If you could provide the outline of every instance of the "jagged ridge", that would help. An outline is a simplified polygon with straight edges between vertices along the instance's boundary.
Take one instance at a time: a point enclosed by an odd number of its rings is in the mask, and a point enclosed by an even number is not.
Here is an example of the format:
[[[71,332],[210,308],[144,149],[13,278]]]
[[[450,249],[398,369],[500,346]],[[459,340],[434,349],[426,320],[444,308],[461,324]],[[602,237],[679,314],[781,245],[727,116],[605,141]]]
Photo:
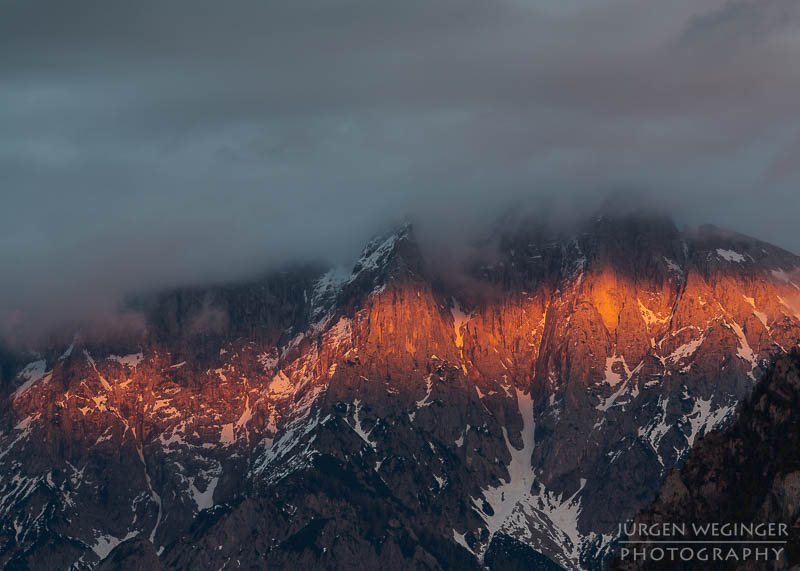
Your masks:
[[[664,220],[600,218],[565,239],[528,226],[503,233],[495,260],[473,264],[459,286],[449,286],[427,265],[407,225],[370,243],[351,272],[334,270],[323,275],[308,269],[238,286],[180,291],[165,295],[152,308],[147,337],[126,348],[81,345],[56,349],[29,364],[7,390],[1,457],[2,561],[30,565],[62,561],[89,568],[127,537],[148,537],[164,562],[181,569],[202,562],[219,567],[235,560],[252,564],[345,566],[356,561],[396,561],[398,568],[421,566],[448,568],[461,561],[477,561],[490,551],[493,536],[513,537],[565,567],[585,566],[602,554],[618,523],[638,511],[697,436],[726,421],[769,359],[797,343],[800,333],[795,307],[797,258],[770,245],[710,228],[682,234]],[[62,536],[66,545],[45,556],[40,542]],[[392,508],[381,512],[368,497],[374,496]]]

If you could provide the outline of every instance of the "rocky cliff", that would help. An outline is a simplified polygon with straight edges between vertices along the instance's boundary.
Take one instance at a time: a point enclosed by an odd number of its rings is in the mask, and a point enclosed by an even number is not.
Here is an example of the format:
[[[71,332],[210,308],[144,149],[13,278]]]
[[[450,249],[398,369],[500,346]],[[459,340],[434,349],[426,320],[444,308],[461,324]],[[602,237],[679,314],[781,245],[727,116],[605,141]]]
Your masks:
[[[745,543],[751,550],[760,547],[780,550],[780,554],[769,561],[745,560],[740,553],[726,560],[703,564],[695,560],[689,563],[675,562],[633,561],[631,557],[616,562],[619,569],[796,569],[800,564],[800,451],[800,349],[795,348],[790,354],[779,357],[755,388],[752,394],[741,406],[737,419],[727,430],[711,432],[695,444],[683,468],[674,470],[665,481],[654,503],[637,517],[635,523],[647,525],[666,522],[685,522],[692,525],[680,539],[703,542],[709,539],[731,539],[725,537],[693,532],[709,530],[709,524],[732,522],[773,524],[772,533],[767,527],[761,535],[735,532],[734,536],[745,540],[776,541],[774,545]],[[625,539],[642,539],[641,534],[633,534]],[[785,524],[785,534],[777,524]]]
[[[469,261],[458,280],[447,279],[420,249],[408,225],[370,242],[353,268],[325,271],[304,267],[248,283],[168,292],[143,304],[148,330],[132,340],[99,343],[76,336],[71,346],[47,348],[25,360],[5,359],[0,437],[0,562],[13,569],[81,569],[155,558],[166,568],[482,568],[586,568],[603,558],[619,524],[642,508],[699,436],[729,421],[769,361],[800,341],[800,258],[754,239],[710,227],[681,233],[666,219],[640,217],[600,217],[567,235],[526,224],[499,230],[492,259]]]

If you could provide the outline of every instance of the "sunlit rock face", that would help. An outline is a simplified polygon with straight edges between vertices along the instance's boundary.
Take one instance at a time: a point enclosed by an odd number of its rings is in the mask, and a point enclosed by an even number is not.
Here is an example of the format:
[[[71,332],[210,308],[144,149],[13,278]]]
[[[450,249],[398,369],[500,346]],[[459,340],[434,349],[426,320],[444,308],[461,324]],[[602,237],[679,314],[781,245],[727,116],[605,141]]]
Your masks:
[[[305,267],[250,283],[173,291],[145,303],[148,331],[132,342],[85,342],[79,333],[69,347],[52,347],[25,360],[6,358],[0,460],[0,563],[36,569],[91,568],[100,562],[155,561],[168,568],[474,568],[532,564],[585,569],[602,557],[618,526],[644,506],[698,436],[728,422],[772,357],[789,350],[800,341],[800,258],[750,238],[712,228],[682,233],[663,218],[597,218],[567,237],[527,225],[499,232],[491,261],[467,261],[461,279],[447,279],[420,250],[408,225],[372,241],[352,268],[323,271]]]

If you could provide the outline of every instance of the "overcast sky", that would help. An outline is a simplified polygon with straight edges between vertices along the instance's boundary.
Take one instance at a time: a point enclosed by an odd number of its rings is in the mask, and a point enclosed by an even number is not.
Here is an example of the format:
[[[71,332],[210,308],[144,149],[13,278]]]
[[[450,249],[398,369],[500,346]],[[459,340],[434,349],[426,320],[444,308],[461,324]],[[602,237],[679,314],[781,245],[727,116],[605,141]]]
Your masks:
[[[795,0],[462,0],[122,1],[0,0],[0,171],[3,201],[0,210],[0,315],[6,324],[78,315],[133,290],[230,277],[310,257],[346,260],[386,221],[407,214],[425,226],[467,233],[516,200],[531,206],[554,195],[561,210],[591,211],[611,192],[622,189],[670,210],[681,224],[716,223],[800,252],[800,3]]]

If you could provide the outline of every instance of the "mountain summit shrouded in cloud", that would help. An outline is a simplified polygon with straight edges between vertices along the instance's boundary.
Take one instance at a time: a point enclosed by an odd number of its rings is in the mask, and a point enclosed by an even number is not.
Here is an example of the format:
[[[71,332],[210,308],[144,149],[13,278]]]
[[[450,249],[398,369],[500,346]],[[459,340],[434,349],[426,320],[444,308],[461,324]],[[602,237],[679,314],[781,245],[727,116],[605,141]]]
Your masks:
[[[594,210],[612,189],[634,189],[644,202],[657,202],[684,223],[712,222],[752,234],[797,251],[798,169],[800,89],[798,4],[792,0],[639,2],[626,0],[564,1],[321,2],[305,0],[289,3],[267,2],[5,2],[0,17],[0,168],[4,200],[0,215],[0,311],[6,324],[18,312],[47,323],[56,315],[72,318],[102,306],[112,308],[125,293],[194,282],[228,280],[262,268],[315,259],[349,260],[364,240],[400,212],[457,233],[486,224],[511,203],[537,204],[547,197],[565,210]]]
[[[0,11],[0,568],[38,571],[159,569],[599,570],[614,560],[631,517],[686,512],[665,502],[685,461],[718,482],[737,482],[761,457],[715,453],[718,431],[748,425],[748,396],[771,387],[779,405],[797,367],[767,372],[800,346],[800,3],[796,0],[353,0],[237,1],[6,0]],[[800,526],[800,486],[785,462],[768,474],[769,495],[745,515]],[[792,432],[762,441],[764,459],[799,446]],[[704,518],[727,515],[718,491],[701,485]],[[800,564],[794,537],[775,569]]]
[[[569,569],[598,569],[608,554],[619,526],[648,504],[667,475],[705,434],[728,424],[764,369],[800,341],[800,316],[787,300],[798,292],[800,257],[756,239],[710,227],[683,233],[665,218],[603,215],[562,236],[533,224],[506,227],[494,242],[494,258],[468,261],[468,280],[443,284],[437,260],[427,259],[410,224],[371,240],[346,270],[314,271],[305,267],[249,283],[183,288],[163,293],[149,306],[139,339],[78,336],[25,359],[0,356],[0,565],[10,569],[220,569],[229,561],[248,569]]]

